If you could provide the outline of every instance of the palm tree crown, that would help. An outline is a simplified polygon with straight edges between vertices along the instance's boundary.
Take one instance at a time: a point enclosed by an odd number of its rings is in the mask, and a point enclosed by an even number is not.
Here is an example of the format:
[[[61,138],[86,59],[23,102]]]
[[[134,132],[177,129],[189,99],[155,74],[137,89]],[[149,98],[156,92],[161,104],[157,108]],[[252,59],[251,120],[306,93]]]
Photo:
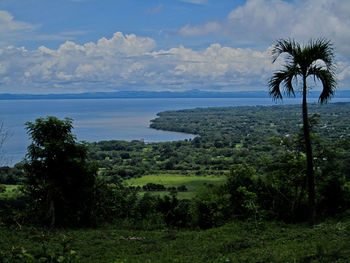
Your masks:
[[[286,40],[282,39],[277,41],[272,50],[273,61],[274,63],[282,53],[286,54],[285,63],[282,70],[275,72],[268,84],[270,88],[269,94],[275,99],[282,99],[282,95],[280,87],[281,83],[284,82],[284,92],[289,96],[295,96],[295,92],[292,83],[293,79],[296,80],[298,76],[306,78],[313,75],[315,81],[317,79],[321,81],[323,89],[319,97],[319,102],[323,103],[328,101],[334,94],[336,86],[335,73],[335,69],[333,59],[334,58],[333,47],[330,41],[323,38],[312,40],[307,45],[303,47],[298,43],[290,39]]]

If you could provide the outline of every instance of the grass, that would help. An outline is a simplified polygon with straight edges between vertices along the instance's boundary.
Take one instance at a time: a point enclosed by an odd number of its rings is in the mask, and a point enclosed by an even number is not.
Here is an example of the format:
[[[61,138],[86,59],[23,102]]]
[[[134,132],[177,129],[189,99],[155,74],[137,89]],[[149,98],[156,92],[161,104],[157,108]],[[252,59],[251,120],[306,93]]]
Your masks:
[[[0,250],[9,250],[13,247],[22,247],[34,255],[40,254],[43,246],[52,251],[60,251],[62,247],[62,238],[69,236],[71,240],[69,245],[77,254],[77,262],[131,263],[136,262],[264,262],[350,262],[350,219],[339,221],[330,221],[316,226],[312,229],[303,224],[287,225],[282,223],[268,222],[261,223],[257,229],[253,222],[234,222],[218,228],[207,230],[173,230],[169,229],[149,231],[120,229],[112,226],[98,229],[91,229],[65,230],[61,229],[46,233],[41,229],[28,228],[12,229],[0,226]]]
[[[0,225],[0,262],[40,262],[38,261],[5,261],[9,258],[27,253],[37,258],[47,255],[55,255],[62,259],[61,255],[67,256],[68,251],[74,251],[75,261],[64,261],[67,262],[102,263],[175,262],[248,262],[277,262],[285,263],[292,262],[336,262],[341,263],[350,262],[350,213],[317,225],[313,228],[309,228],[306,224],[286,224],[278,222],[259,222],[257,227],[255,222],[248,222],[236,221],[217,228],[207,230],[191,229],[171,229],[141,230],[129,225],[111,225],[99,228],[63,229],[57,229],[49,230],[37,227]],[[226,177],[211,177],[185,176],[170,174],[153,175],[127,180],[130,185],[143,185],[150,182],[163,184],[169,187],[185,184],[191,191],[183,194],[190,194],[202,186],[209,183],[216,184],[224,181]],[[16,186],[6,186],[7,195],[16,193]]]
[[[182,199],[188,199],[192,197],[197,190],[205,185],[213,184],[213,185],[225,182],[225,176],[187,176],[176,174],[162,174],[160,175],[148,175],[138,178],[133,178],[126,180],[126,183],[131,186],[142,186],[148,183],[162,184],[166,187],[177,187],[183,185],[185,185],[188,190],[187,192],[179,192],[178,197]],[[169,192],[155,192],[161,195]]]
[[[6,191],[1,193],[0,194],[0,198],[11,198],[15,197],[19,194],[18,187],[20,186],[16,185],[3,185],[6,187]]]

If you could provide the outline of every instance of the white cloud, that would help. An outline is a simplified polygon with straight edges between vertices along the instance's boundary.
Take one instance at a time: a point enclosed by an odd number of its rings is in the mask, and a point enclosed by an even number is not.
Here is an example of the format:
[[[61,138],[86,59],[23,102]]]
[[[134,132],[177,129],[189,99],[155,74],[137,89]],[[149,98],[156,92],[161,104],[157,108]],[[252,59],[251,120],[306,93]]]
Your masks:
[[[0,46],[4,46],[16,41],[20,39],[24,35],[31,31],[35,30],[36,26],[28,23],[16,20],[14,18],[9,12],[2,10],[0,10],[0,36],[1,34]]]
[[[343,82],[347,80],[347,84],[349,82],[350,78],[350,64],[341,61],[339,62],[338,62],[336,66],[337,68],[337,76],[339,80],[339,81]]]
[[[201,79],[203,83],[208,82],[215,86],[215,81],[219,80],[221,83],[225,83],[226,86],[245,85],[254,81],[264,82],[266,74],[270,72],[272,68],[268,51],[262,52],[254,51],[250,49],[243,49],[239,48],[235,49],[228,47],[223,47],[219,44],[213,44],[201,51],[196,51],[182,47],[170,49],[167,53],[171,56],[175,63],[174,72],[176,76],[186,76],[187,80],[191,81]]]
[[[181,46],[165,50],[157,50],[155,41],[150,38],[133,35],[127,35],[117,32],[110,38],[102,38],[95,42],[91,42],[80,45],[71,41],[66,42],[56,49],[52,49],[42,46],[35,50],[27,50],[23,48],[9,47],[0,50],[0,93],[6,92],[17,93],[21,92],[34,93],[55,93],[122,90],[128,89],[153,90],[181,90],[197,88],[209,90],[217,87],[227,90],[257,89],[266,90],[266,84],[271,72],[279,66],[271,63],[270,47],[263,51],[259,51],[249,48],[235,48],[223,46],[219,44],[213,44],[201,50],[195,50]],[[348,62],[338,62],[339,79],[343,82],[350,80],[350,67]]]
[[[214,33],[220,32],[222,30],[222,26],[219,22],[213,21],[211,21],[203,25],[197,26],[186,25],[178,30],[181,35],[188,36],[197,36]]]
[[[324,37],[330,38],[335,44],[338,51],[350,57],[350,21],[349,17],[350,11],[350,1],[346,0],[297,0],[294,2],[288,2],[280,0],[248,0],[245,4],[234,9],[230,13],[223,21],[210,21],[204,24],[196,25],[186,25],[179,30],[179,33],[186,36],[195,36],[211,34],[217,34],[228,38],[232,40],[236,43],[252,43],[263,44],[270,43],[276,39],[290,37],[295,38],[300,41],[306,41],[311,38]]]
[[[88,33],[88,31],[79,30],[59,32],[60,33],[44,34],[38,33],[38,29],[40,28],[40,25],[35,25],[22,21],[16,20],[12,14],[4,10],[0,10],[0,36],[1,34],[0,43],[0,47],[6,47],[15,43],[22,42],[26,40],[33,41],[60,41],[73,40],[80,36],[84,35]]]
[[[17,21],[13,19],[15,18],[8,12],[3,10],[0,10],[0,28],[1,32],[12,31],[16,31],[29,30],[34,29],[34,26],[30,24],[21,21]]]
[[[284,33],[291,30],[286,27],[294,23],[295,18],[290,10],[293,10],[293,5],[289,3],[277,0],[272,1],[260,0],[248,0],[245,5],[231,11],[227,18],[226,24],[228,32],[232,31],[237,34],[238,33],[247,38],[255,38],[267,40],[272,39],[276,37],[276,33],[280,31]],[[278,27],[284,26],[283,30]]]
[[[255,82],[264,82],[267,75],[271,69],[271,64],[267,51],[260,52],[249,49],[235,49],[214,44],[202,50],[197,51],[180,46],[167,50],[155,50],[155,41],[149,38],[139,37],[135,35],[127,35],[117,32],[110,39],[102,38],[95,43],[91,42],[81,45],[68,41],[55,50],[42,46],[36,50],[30,51],[23,48],[10,47],[0,50],[0,92],[15,92],[19,90],[8,90],[12,87],[20,87],[21,92],[27,86],[27,92],[41,92],[45,87],[46,93],[55,92],[80,91],[105,90],[108,86],[123,89],[131,86],[141,89],[148,87],[152,89],[178,89],[209,88],[213,86],[237,86],[248,85]]]

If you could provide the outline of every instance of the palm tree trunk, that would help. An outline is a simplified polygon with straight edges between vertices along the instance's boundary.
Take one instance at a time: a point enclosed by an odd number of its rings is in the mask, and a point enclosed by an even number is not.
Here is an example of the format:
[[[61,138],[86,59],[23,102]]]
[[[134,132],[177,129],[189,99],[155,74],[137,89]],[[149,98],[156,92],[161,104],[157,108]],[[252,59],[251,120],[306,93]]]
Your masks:
[[[308,196],[309,216],[308,214],[309,225],[312,226],[315,224],[315,182],[314,177],[313,160],[311,143],[310,134],[310,130],[308,117],[308,113],[306,95],[307,91],[306,86],[306,76],[303,76],[303,99],[302,104],[303,124],[303,128],[305,144],[306,155],[307,163],[307,168],[308,190]]]

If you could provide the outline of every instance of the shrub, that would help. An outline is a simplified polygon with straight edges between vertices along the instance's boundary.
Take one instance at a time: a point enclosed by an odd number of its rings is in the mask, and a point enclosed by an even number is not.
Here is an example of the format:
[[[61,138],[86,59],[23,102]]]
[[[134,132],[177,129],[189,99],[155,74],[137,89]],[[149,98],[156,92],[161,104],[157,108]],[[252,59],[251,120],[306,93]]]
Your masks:
[[[123,219],[131,217],[133,213],[133,209],[137,201],[137,191],[124,186],[120,181],[116,184],[108,184],[106,180],[100,177],[96,182],[94,190],[94,201],[92,209],[93,215],[93,219],[96,224],[107,222],[111,223],[119,219]]]
[[[183,227],[188,226],[190,222],[189,205],[189,201],[185,200],[181,200],[177,199],[175,195],[169,196],[167,195],[163,197],[158,197],[157,204],[157,210],[162,214],[164,222],[169,226]]]
[[[232,208],[230,200],[231,196],[226,190],[223,186],[215,186],[210,188],[204,188],[197,192],[195,196],[192,198],[191,205],[191,215],[193,220],[192,224],[201,228],[204,229],[210,228],[215,226],[219,226],[231,219],[232,219]]]

